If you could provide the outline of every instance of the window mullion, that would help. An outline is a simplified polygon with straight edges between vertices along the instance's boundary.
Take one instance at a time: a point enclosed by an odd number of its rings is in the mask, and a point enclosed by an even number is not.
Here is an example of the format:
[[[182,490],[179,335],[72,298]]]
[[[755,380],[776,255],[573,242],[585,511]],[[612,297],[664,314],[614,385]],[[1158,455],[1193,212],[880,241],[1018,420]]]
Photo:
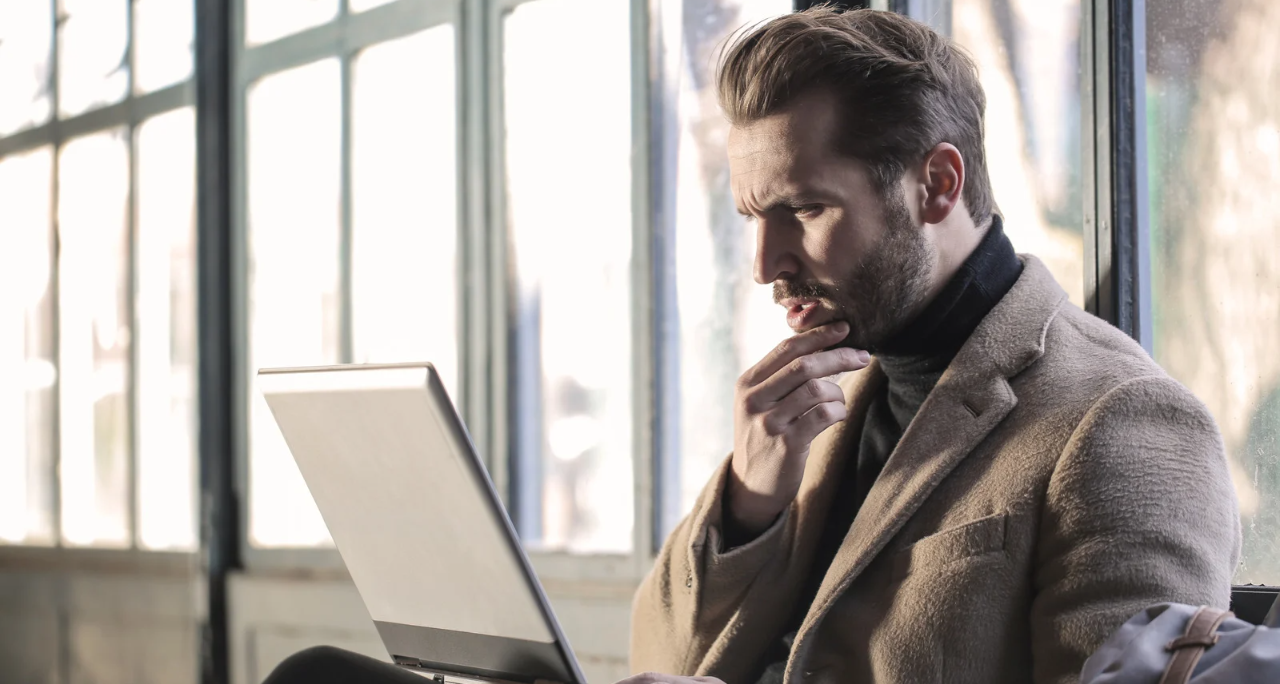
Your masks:
[[[352,247],[353,243],[352,202],[352,63],[355,53],[345,52],[339,56],[340,64],[341,112],[340,159],[339,294],[339,362],[345,364],[353,362],[354,356]],[[345,25],[345,1],[339,18],[340,26]]]
[[[1111,123],[1109,147],[1111,172],[1111,220],[1110,303],[1113,323],[1151,351],[1151,320],[1145,130],[1145,77],[1146,73],[1145,44],[1145,0],[1109,0],[1109,61],[1109,112]]]
[[[62,460],[61,437],[62,374],[61,353],[61,299],[58,216],[60,160],[59,148],[62,142],[58,134],[57,121],[60,108],[58,86],[60,65],[59,0],[49,0],[51,21],[53,25],[48,86],[50,93],[50,125],[54,127],[51,141],[51,174],[49,180],[51,184],[49,216],[51,221],[50,238],[52,245],[50,252],[50,271],[52,350],[56,371],[52,401],[51,421],[53,453],[51,479],[52,530],[55,546],[63,546],[61,481],[59,476]]]
[[[136,43],[136,3],[131,1],[126,12],[126,49],[125,58],[127,82],[125,99],[129,113],[129,120],[124,132],[127,137],[127,160],[128,186],[126,199],[127,281],[127,314],[131,332],[129,345],[126,396],[130,414],[127,442],[128,463],[126,480],[127,496],[127,516],[131,549],[139,548],[140,507],[139,494],[138,452],[141,414],[139,398],[139,334],[138,296],[139,288],[137,194],[138,169],[137,158],[140,118],[133,106],[136,81],[135,47]]]
[[[637,558],[650,557],[655,526],[654,513],[658,493],[654,486],[655,478],[656,448],[661,442],[656,434],[658,402],[655,330],[659,321],[655,319],[653,280],[654,272],[653,252],[654,218],[652,173],[656,171],[655,163],[661,159],[655,154],[650,142],[662,139],[652,135],[652,125],[660,125],[661,120],[652,116],[650,98],[658,92],[653,86],[652,76],[659,72],[653,65],[653,58],[662,54],[651,49],[652,42],[650,0],[631,0],[631,99],[632,171],[632,252],[631,256],[632,396],[633,519],[632,555]]]

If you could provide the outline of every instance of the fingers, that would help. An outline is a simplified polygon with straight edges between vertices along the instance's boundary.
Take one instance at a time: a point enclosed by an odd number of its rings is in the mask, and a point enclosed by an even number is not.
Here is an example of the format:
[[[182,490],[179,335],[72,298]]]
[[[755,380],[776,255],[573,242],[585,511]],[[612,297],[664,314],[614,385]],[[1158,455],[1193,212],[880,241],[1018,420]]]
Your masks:
[[[750,390],[746,400],[751,404],[747,407],[762,410],[766,405],[780,401],[800,388],[811,380],[828,377],[840,373],[862,369],[869,363],[870,357],[863,351],[845,348],[840,348],[808,354],[792,361],[771,377],[761,382]]]
[[[766,433],[772,435],[781,435],[796,420],[820,404],[831,402],[843,404],[845,400],[843,390],[834,382],[822,379],[809,379],[769,409],[764,417]]]
[[[849,331],[848,324],[843,321],[838,321],[796,335],[781,342],[759,362],[743,374],[740,381],[747,386],[752,387],[770,378],[789,363],[801,357],[821,350],[836,344],[845,338]]]
[[[847,410],[843,402],[829,401],[817,405],[792,423],[787,433],[787,437],[795,445],[803,444],[807,447],[820,433],[847,417]]]

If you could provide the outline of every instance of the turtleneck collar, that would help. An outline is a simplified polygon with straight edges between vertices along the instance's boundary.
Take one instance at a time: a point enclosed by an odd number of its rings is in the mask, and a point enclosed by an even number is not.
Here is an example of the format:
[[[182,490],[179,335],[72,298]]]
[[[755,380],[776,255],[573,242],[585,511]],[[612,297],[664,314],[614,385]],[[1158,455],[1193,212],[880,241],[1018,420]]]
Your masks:
[[[899,430],[905,429],[955,356],[979,324],[1012,287],[1022,272],[1022,264],[1003,230],[1000,216],[994,216],[991,225],[978,246],[940,293],[917,318],[908,324],[875,355],[888,380],[887,405]]]

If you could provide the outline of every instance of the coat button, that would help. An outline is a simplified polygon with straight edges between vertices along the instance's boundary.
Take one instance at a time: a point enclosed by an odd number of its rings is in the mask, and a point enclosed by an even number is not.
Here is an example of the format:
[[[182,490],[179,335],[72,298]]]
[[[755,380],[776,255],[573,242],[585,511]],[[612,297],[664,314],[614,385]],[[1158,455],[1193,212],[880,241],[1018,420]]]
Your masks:
[[[688,575],[686,579],[685,586],[688,588],[692,588],[693,584],[693,579],[692,574]]]

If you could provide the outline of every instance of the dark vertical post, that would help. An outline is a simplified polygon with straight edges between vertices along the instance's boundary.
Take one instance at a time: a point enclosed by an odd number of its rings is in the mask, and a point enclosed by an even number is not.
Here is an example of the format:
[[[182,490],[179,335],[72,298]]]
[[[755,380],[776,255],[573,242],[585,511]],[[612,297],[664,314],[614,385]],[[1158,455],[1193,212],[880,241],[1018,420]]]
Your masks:
[[[1110,85],[1111,155],[1111,288],[1099,294],[1108,298],[1115,325],[1138,341],[1150,352],[1152,342],[1150,292],[1150,271],[1148,219],[1145,101],[1146,52],[1145,31],[1145,0],[1111,0],[1109,4]]]
[[[197,255],[199,427],[200,542],[207,589],[207,616],[201,630],[201,684],[227,684],[229,677],[227,574],[239,565],[237,505],[234,481],[234,440],[238,361],[233,297],[236,270],[233,257],[236,248],[231,218],[232,194],[231,176],[232,114],[231,67],[232,41],[231,0],[196,0],[195,66],[197,129]]]

